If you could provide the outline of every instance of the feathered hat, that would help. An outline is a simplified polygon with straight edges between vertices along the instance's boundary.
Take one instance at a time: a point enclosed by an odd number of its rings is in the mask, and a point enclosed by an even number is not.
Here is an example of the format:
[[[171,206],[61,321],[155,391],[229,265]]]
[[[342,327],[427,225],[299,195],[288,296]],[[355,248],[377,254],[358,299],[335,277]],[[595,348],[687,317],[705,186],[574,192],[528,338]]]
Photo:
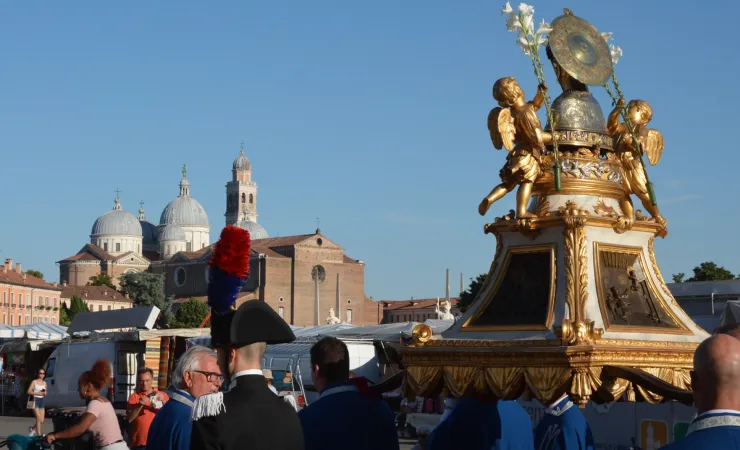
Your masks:
[[[219,241],[215,245],[210,263],[208,294],[208,304],[211,309],[211,329],[212,347],[223,347],[230,346],[230,333],[231,325],[236,309],[236,301],[244,282],[248,278],[249,272],[250,251],[251,239],[248,231],[234,226],[227,226],[222,230]]]

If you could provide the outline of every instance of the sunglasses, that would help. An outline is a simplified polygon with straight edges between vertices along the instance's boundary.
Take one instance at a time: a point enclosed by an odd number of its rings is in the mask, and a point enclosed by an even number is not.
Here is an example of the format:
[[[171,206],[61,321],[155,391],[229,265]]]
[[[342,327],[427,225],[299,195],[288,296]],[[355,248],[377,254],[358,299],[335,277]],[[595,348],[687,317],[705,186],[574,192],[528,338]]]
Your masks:
[[[38,372],[38,375],[45,375],[45,372]]]

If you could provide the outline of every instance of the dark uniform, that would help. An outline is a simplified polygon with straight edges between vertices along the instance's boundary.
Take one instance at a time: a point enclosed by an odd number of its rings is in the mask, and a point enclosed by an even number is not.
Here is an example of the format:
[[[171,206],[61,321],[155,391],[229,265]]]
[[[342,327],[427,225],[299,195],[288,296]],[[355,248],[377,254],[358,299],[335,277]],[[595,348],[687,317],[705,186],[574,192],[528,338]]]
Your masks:
[[[304,445],[301,424],[294,409],[269,389],[261,370],[247,370],[231,374],[231,383],[228,391],[205,395],[196,400],[192,414],[193,426],[190,445],[190,450],[304,450]],[[249,239],[247,232],[236,227],[225,227],[214,251],[211,263],[208,303],[211,308],[211,338],[213,347],[226,349],[242,347],[256,343],[278,344],[295,341],[295,336],[287,323],[269,306],[261,300],[246,301],[235,312],[233,306],[248,271]]]
[[[194,421],[191,439],[191,450],[229,450],[233,449],[278,450],[300,450],[304,448],[302,429],[296,413],[291,406],[270,391],[266,384],[265,378],[260,374],[244,374],[232,380],[236,385],[223,395],[223,408],[217,415],[202,417]]]

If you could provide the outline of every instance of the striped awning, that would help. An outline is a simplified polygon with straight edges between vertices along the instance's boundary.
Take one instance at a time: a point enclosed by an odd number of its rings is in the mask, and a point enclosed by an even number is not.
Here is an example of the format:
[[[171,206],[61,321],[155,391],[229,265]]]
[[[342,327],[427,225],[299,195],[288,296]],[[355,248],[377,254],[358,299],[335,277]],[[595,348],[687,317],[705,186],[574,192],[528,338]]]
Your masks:
[[[45,323],[36,323],[34,324],[26,325],[18,328],[24,331],[25,334],[22,337],[35,340],[61,340],[68,337],[67,331],[67,327],[55,324]]]

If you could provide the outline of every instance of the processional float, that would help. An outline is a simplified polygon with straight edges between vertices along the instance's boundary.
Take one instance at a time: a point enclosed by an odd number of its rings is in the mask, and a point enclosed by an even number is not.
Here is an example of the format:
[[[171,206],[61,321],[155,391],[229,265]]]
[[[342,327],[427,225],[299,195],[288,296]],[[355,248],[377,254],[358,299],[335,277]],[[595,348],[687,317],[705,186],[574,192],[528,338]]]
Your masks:
[[[667,236],[667,223],[660,214],[645,163],[657,164],[663,151],[663,135],[648,127],[653,108],[642,99],[626,102],[613,68],[622,50],[607,43],[611,33],[602,33],[570,11],[535,30],[532,7],[522,3],[515,11],[507,4],[504,12],[508,30],[518,33],[518,43],[531,59],[540,85],[530,102],[514,78],[502,78],[495,82],[492,93],[499,106],[489,113],[488,126],[495,149],[507,149],[506,163],[500,172],[501,183],[480,203],[479,214],[485,215],[492,203],[516,189],[516,209],[483,228],[497,240],[487,280],[467,312],[448,330],[435,337],[427,325],[416,326],[412,341],[401,349],[407,372],[404,384],[406,395],[432,396],[442,391],[448,396],[461,397],[474,393],[505,399],[531,397],[547,405],[566,393],[581,407],[588,402],[643,401],[654,403],[669,399],[691,403],[690,372],[695,347],[708,336],[678,305],[666,285],[657,264],[653,246],[655,238]],[[550,103],[540,52],[543,48],[563,92]],[[613,109],[606,117],[587,86],[605,87],[613,101]],[[542,128],[536,110],[545,105],[548,123]],[[647,213],[632,208],[631,193],[640,200]]]

